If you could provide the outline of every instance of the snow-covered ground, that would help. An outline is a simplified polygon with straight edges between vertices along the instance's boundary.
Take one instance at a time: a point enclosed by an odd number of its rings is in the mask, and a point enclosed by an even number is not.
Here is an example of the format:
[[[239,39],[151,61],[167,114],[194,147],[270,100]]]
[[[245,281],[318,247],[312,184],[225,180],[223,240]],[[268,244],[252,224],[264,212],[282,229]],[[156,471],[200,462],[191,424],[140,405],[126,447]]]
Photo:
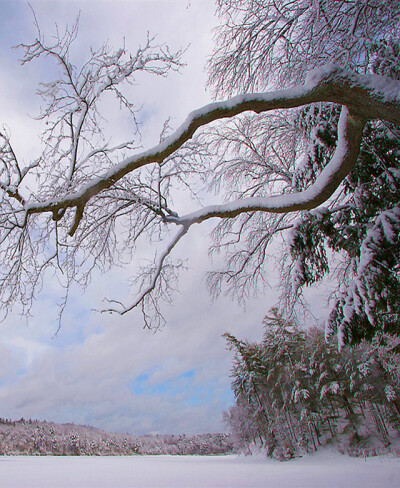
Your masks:
[[[338,488],[342,487],[361,488],[367,487],[398,488],[400,481],[400,459],[385,457],[362,459],[326,453],[282,463],[255,457],[222,456],[218,457],[188,456],[96,457],[0,457],[0,488],[73,488],[106,488],[135,488],[140,487],[187,488],[210,487],[249,488],[253,487],[272,488],[304,487],[311,488]]]

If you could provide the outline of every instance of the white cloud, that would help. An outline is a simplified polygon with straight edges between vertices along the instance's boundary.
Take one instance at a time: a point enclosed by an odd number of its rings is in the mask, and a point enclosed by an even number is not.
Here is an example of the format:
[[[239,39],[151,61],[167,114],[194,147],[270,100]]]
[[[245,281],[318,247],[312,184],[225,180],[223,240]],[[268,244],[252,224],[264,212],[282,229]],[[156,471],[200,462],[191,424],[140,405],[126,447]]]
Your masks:
[[[194,432],[222,430],[221,414],[229,397],[229,374],[231,355],[226,350],[221,334],[227,330],[233,331],[243,337],[260,334],[259,324],[263,313],[257,306],[248,308],[252,313],[243,311],[229,302],[218,301],[210,308],[208,297],[199,283],[193,283],[191,288],[177,300],[174,308],[169,311],[169,319],[167,327],[155,334],[140,327],[133,316],[123,318],[94,315],[90,320],[97,323],[97,332],[93,333],[88,325],[88,334],[82,339],[63,347],[64,336],[69,334],[66,324],[51,345],[38,353],[24,373],[14,377],[14,382],[0,389],[0,401],[7,417],[37,417],[60,421],[71,421],[87,423],[113,430],[137,432]],[[148,379],[144,382],[143,394],[137,394],[130,386],[137,378],[148,372]],[[192,370],[193,375],[184,380],[181,376]]]

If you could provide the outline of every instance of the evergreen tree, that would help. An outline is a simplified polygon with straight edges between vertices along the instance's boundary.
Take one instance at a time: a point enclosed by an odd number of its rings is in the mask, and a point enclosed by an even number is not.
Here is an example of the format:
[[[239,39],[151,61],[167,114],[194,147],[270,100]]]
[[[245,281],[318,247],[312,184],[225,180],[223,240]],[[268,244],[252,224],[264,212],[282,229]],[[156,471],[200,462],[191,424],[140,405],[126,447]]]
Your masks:
[[[247,450],[255,447],[264,449],[268,455],[280,458],[290,458],[297,452],[315,450],[331,441],[341,445],[350,452],[360,452],[365,449],[373,449],[375,440],[381,447],[387,446],[399,436],[400,420],[399,395],[399,353],[400,337],[381,333],[379,340],[377,334],[372,342],[364,340],[355,346],[345,345],[340,352],[335,341],[326,341],[324,332],[318,328],[302,330],[273,308],[271,315],[264,320],[264,335],[260,344],[241,341],[229,334],[224,334],[229,348],[235,352],[232,374],[232,387],[237,402],[225,416],[240,449]]]

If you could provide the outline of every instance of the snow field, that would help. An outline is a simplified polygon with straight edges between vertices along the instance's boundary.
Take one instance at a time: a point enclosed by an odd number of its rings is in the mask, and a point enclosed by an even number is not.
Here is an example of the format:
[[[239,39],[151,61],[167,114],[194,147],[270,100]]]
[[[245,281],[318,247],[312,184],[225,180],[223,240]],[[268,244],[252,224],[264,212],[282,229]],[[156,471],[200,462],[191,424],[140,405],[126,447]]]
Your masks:
[[[363,459],[359,458],[350,458],[337,454],[323,453],[282,463],[259,457],[217,456],[212,457],[200,456],[67,457],[32,457],[26,456],[0,457],[0,488],[6,488],[181,488],[304,488],[398,488],[400,484],[400,459],[385,457]]]

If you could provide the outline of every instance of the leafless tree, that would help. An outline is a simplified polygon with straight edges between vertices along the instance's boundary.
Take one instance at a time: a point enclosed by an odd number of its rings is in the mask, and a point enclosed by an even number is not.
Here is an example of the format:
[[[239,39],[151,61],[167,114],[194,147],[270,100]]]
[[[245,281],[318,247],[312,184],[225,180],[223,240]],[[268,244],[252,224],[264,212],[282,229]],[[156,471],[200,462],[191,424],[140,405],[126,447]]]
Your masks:
[[[63,275],[66,290],[74,281],[85,287],[95,268],[104,269],[135,252],[135,244],[142,236],[154,241],[170,240],[146,269],[141,269],[135,282],[138,295],[128,305],[113,300],[107,310],[122,314],[141,306],[146,325],[157,327],[162,319],[161,300],[170,300],[183,262],[171,258],[172,251],[193,225],[216,218],[214,249],[228,251],[228,270],[210,276],[210,285],[218,292],[224,279],[245,293],[247,287],[262,277],[267,248],[274,235],[293,226],[293,216],[332,201],[332,197],[355,166],[363,141],[363,132],[367,122],[376,121],[396,127],[400,124],[400,82],[390,73],[390,58],[386,70],[372,69],[376,60],[376,45],[397,35],[400,9],[396,2],[367,1],[299,2],[261,0],[217,1],[222,21],[216,50],[210,64],[210,82],[215,88],[217,96],[229,96],[241,90],[245,93],[211,104],[191,113],[175,132],[163,133],[158,144],[145,151],[138,151],[133,140],[110,146],[102,128],[101,100],[111,94],[130,115],[135,125],[137,109],[124,93],[124,85],[133,81],[140,71],[162,76],[182,65],[181,52],[172,53],[149,37],[134,55],[104,46],[94,52],[79,66],[73,65],[68,56],[77,34],[77,25],[59,34],[51,46],[40,33],[35,43],[20,46],[24,51],[23,64],[44,56],[61,67],[59,77],[38,89],[45,105],[39,119],[46,121],[41,158],[22,168],[15,155],[10,136],[6,131],[1,132],[0,175],[1,200],[0,215],[0,290],[1,304],[6,311],[17,301],[28,311],[48,269]],[[305,119],[318,125],[321,120],[313,117],[322,106],[338,112],[335,147],[312,178],[304,179],[298,169],[299,156],[311,148],[305,129],[299,126],[298,110],[314,106]],[[198,211],[179,215],[173,208],[173,193],[185,190],[198,201]],[[199,178],[221,196],[221,203],[203,206],[195,190]],[[246,242],[239,251],[231,246]],[[269,90],[252,94],[254,89]]]

